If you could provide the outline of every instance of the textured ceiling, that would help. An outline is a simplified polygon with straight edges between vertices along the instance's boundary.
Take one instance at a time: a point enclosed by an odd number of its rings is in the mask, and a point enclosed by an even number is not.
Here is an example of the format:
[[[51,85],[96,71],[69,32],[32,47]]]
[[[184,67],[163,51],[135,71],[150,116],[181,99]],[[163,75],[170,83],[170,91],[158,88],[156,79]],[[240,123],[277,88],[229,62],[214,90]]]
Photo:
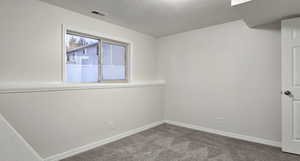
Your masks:
[[[279,21],[283,19],[295,17],[299,17],[300,15],[300,0],[254,0],[250,2],[252,3],[247,3],[233,7],[237,13],[241,16],[248,25],[248,26],[253,27],[261,25]]]
[[[231,6],[230,0],[83,0],[42,0],[42,1],[87,15],[96,18],[141,32],[152,35],[156,37],[160,37],[172,34],[205,27],[240,19],[240,18]],[[107,16],[103,17],[91,14],[91,10],[97,10],[101,12],[107,13]]]

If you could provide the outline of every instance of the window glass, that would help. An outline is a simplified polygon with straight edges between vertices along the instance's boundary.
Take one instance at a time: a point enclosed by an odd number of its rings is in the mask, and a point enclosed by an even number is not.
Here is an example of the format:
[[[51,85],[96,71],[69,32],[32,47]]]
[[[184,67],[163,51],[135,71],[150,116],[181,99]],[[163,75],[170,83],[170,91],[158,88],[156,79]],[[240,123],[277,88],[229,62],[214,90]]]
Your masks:
[[[66,82],[84,82],[82,83],[91,82],[98,82],[99,78],[99,73],[98,75],[99,67],[99,51],[99,40],[86,37],[82,36],[74,35],[70,34],[66,34],[66,60],[67,58],[66,67],[67,72],[66,70],[67,75],[66,78]]]
[[[119,45],[114,43],[107,42],[103,42],[102,45],[103,53],[103,57],[102,74],[103,80],[125,80],[126,78],[126,53],[126,46]]]
[[[94,36],[71,31],[67,31],[67,34],[65,35],[66,61],[66,82],[81,83],[109,82],[127,81],[127,61],[126,63],[127,55],[127,49],[128,47],[126,43],[117,42],[112,40],[103,39],[99,37]]]

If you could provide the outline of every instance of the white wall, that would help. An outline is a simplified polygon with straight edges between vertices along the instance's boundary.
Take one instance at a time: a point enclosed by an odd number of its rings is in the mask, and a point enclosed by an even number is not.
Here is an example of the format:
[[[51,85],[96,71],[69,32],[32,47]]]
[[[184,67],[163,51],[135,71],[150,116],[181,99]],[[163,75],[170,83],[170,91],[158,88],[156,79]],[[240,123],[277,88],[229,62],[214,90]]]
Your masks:
[[[0,112],[37,152],[43,157],[47,157],[87,144],[139,127],[158,121],[162,120],[162,87],[158,86],[144,87],[104,89],[46,92],[21,93],[17,94],[0,94]],[[132,43],[132,77],[133,81],[144,81],[157,79],[156,64],[156,39],[152,37],[127,29],[78,14],[64,9],[49,5],[43,2],[36,0],[2,0],[0,7],[0,22],[1,26],[0,35],[1,52],[0,67],[0,82],[57,82],[61,80],[62,72],[61,54],[62,48],[61,43],[62,34],[61,25],[64,24],[74,26],[88,31],[106,34],[112,37],[117,37],[128,40]]]
[[[6,94],[0,96],[0,109],[2,113],[8,120],[33,147],[43,157],[48,157],[52,155],[64,152],[74,148],[104,139],[132,129],[140,127],[158,121],[162,121],[162,88],[158,86],[152,87],[122,88],[105,89],[83,90],[68,91],[46,92],[23,93],[15,94]]]
[[[14,80],[23,81],[56,81],[61,80],[61,45],[62,33],[61,25],[65,24],[88,31],[106,34],[112,37],[118,37],[133,42],[133,48],[131,53],[133,57],[133,71],[132,75],[134,80],[153,80],[156,76],[156,55],[155,51],[156,47],[156,39],[152,37],[124,28],[101,21],[50,5],[38,0],[1,0],[0,11],[1,29],[0,33],[1,53],[6,56],[0,59],[1,69],[0,67],[1,81],[10,81]]]
[[[1,147],[0,154],[0,159],[4,161],[41,161],[41,159],[32,149],[21,136],[18,135],[18,134],[15,130],[0,113],[0,143]]]
[[[113,37],[124,38],[133,42],[132,76],[133,81],[144,80],[166,79],[167,83],[166,90],[159,86],[127,88],[102,89],[86,90],[5,94],[0,94],[0,111],[16,129],[38,152],[42,157],[46,157],[69,150],[73,148],[106,138],[125,131],[157,121],[162,120],[164,111],[165,119],[184,122],[230,132],[278,141],[280,141],[280,31],[276,25],[266,26],[256,29],[249,29],[242,21],[238,21],[161,38],[157,42],[155,38],[130,30],[94,19],[35,0],[2,0],[0,7],[0,20],[1,25],[0,36],[1,51],[0,68],[0,82],[23,81],[61,81],[61,24],[76,26],[83,29],[107,34]],[[159,43],[159,55],[155,52]],[[158,78],[157,69],[158,64],[160,73]],[[162,110],[165,102],[165,111]]]
[[[280,141],[281,132],[280,93],[281,76],[280,53],[280,27],[276,24],[254,29],[248,28],[243,21],[236,21],[220,25],[170,36],[159,39],[160,69],[160,74],[166,81],[165,119],[187,123],[214,129],[276,141]]]

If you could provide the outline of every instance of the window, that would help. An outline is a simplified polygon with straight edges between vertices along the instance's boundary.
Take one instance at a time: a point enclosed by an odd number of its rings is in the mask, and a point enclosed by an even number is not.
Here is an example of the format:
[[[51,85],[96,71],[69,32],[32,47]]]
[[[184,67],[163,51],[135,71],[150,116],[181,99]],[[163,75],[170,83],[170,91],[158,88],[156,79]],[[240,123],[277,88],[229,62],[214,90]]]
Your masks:
[[[128,44],[112,40],[108,40],[103,38],[75,32],[71,31],[67,31],[65,36],[66,60],[66,82],[81,83],[109,82],[127,82],[128,75],[127,60],[128,48]]]

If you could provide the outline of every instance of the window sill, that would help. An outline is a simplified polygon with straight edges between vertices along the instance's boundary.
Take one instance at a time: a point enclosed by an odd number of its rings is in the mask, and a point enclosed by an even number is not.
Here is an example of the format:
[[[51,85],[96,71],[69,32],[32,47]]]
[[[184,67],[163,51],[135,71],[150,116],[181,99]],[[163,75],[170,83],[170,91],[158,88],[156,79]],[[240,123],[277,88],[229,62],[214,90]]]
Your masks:
[[[157,80],[155,81],[142,81],[138,82],[122,83],[75,83],[50,82],[43,82],[33,83],[35,82],[27,83],[0,83],[0,94],[19,93],[41,92],[53,91],[57,91],[78,90],[97,89],[101,89],[122,88],[132,88],[137,87],[156,86],[160,86],[165,84],[165,81],[161,80]]]

